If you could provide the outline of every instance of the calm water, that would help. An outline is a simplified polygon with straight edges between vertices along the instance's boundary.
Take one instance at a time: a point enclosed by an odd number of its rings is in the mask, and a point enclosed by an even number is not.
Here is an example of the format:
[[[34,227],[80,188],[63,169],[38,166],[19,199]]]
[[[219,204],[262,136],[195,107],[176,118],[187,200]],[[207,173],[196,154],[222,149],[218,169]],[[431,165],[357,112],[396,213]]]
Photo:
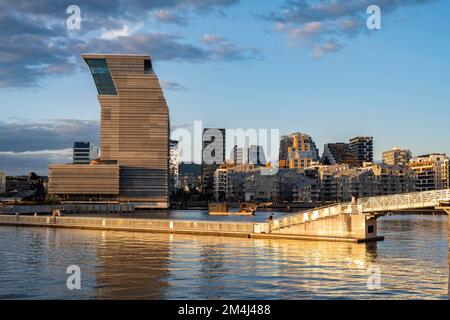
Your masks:
[[[386,236],[385,241],[374,244],[362,244],[276,240],[262,240],[220,237],[175,235],[161,235],[141,233],[34,228],[0,227],[0,299],[94,299],[314,299],[447,299],[448,260],[447,216],[423,216],[416,215],[384,217],[378,220],[379,234]],[[75,264],[81,268],[81,291],[69,291],[66,287],[66,267]],[[370,266],[377,266],[381,272],[381,289],[372,291],[367,288],[368,270]]]

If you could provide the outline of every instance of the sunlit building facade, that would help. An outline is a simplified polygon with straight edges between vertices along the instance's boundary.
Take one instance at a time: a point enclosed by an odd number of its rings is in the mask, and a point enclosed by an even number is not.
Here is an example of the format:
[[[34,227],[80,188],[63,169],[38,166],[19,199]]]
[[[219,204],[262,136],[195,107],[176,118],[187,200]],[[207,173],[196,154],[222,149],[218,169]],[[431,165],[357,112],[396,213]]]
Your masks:
[[[449,159],[446,154],[439,154],[432,154],[420,156],[410,161],[409,166],[415,173],[415,185],[416,191],[428,191],[433,190],[448,189],[450,188],[449,167]]]
[[[282,168],[305,168],[309,166],[314,162],[317,162],[319,159],[319,151],[315,143],[312,138],[308,135],[301,133],[294,133],[288,136],[282,136],[280,141],[279,160],[279,166]]]
[[[401,166],[407,166],[409,162],[412,158],[412,154],[410,150],[404,150],[397,148],[392,148],[394,149],[384,152],[383,153],[383,163],[390,165]]]
[[[104,180],[105,188],[111,192],[118,187],[106,186],[107,183],[118,183],[119,194],[110,194],[110,198],[114,198],[120,203],[134,204],[138,208],[167,208],[169,204],[169,180],[168,176],[169,166],[169,113],[165,98],[157,77],[153,70],[151,60],[148,55],[120,55],[98,54],[84,54],[83,58],[86,62],[90,70],[98,92],[98,98],[101,108],[100,133],[101,157],[97,164],[75,168],[69,172],[75,172],[72,180],[55,179],[64,174],[65,167],[50,165],[49,170],[49,193],[66,199],[89,198],[89,192],[81,183],[76,194],[69,196],[66,192],[68,184],[73,184],[77,178],[89,174],[90,166],[105,166],[104,171],[113,170],[115,175],[119,170],[119,180],[111,179]]]

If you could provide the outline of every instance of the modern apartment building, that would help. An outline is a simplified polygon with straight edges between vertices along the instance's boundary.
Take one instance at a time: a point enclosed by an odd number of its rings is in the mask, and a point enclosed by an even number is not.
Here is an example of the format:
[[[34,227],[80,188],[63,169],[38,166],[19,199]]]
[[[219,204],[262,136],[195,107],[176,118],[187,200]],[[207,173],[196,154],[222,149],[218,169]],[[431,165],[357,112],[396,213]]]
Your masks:
[[[354,166],[359,166],[359,161],[355,153],[350,149],[350,145],[346,143],[328,143],[330,144],[325,144],[324,149],[321,160],[321,163],[326,165],[347,164]]]
[[[145,55],[84,54],[83,58],[89,67],[98,92],[98,98],[101,108],[100,131],[101,157],[96,163],[89,165],[49,165],[49,193],[69,202],[87,198],[91,202],[107,200],[122,203],[134,204],[136,208],[169,208],[169,198],[169,113],[165,98],[157,77],[153,69],[150,57]],[[93,183],[92,189],[83,181],[89,181]],[[98,194],[102,190],[108,194]]]
[[[266,160],[263,147],[261,146],[255,145],[251,145],[247,150],[247,163],[261,166],[265,166],[266,164]]]
[[[209,128],[205,128],[203,132],[202,165],[202,188],[203,192],[207,198],[212,198],[214,194],[214,172],[218,169],[220,165],[225,163],[225,155],[226,133],[226,129]]]
[[[427,155],[420,156],[410,161],[409,166],[415,173],[415,177],[416,181],[415,185],[416,191],[424,191],[446,189],[450,188],[449,171],[449,159],[446,154],[440,154],[436,153]]]
[[[375,164],[367,167],[371,169],[373,174],[374,178],[372,189],[372,195],[376,196],[381,195],[385,195],[406,193],[415,191],[415,178],[414,171],[408,167],[401,165],[379,164]]]
[[[99,158],[99,151],[98,147],[93,144],[89,142],[75,142],[73,146],[73,163],[76,164],[89,164],[91,161]]]
[[[410,150],[405,150],[397,148],[392,148],[394,149],[384,152],[383,153],[383,163],[385,164],[397,166],[407,166],[412,158],[412,154]]]
[[[312,138],[308,135],[301,133],[294,133],[288,136],[282,136],[280,141],[279,160],[279,166],[282,168],[305,168],[309,166],[314,162],[317,162],[319,159],[319,151],[315,143]]]
[[[361,165],[365,162],[372,162],[373,164],[373,137],[359,136],[351,139],[350,140],[350,148],[356,156]]]
[[[231,151],[230,158],[233,162],[233,163],[237,165],[241,165],[244,164],[243,152],[243,148],[241,148],[236,145],[235,145]]]
[[[225,168],[219,168],[215,171],[214,176],[214,197],[216,201],[223,201],[226,199],[227,185],[227,169]]]

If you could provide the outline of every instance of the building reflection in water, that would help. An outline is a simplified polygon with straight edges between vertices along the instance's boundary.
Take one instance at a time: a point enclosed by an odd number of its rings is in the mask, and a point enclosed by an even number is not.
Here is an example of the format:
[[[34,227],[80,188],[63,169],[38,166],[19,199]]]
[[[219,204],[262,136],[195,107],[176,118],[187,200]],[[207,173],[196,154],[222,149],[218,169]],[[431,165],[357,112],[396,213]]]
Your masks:
[[[169,235],[154,235],[146,233],[114,232],[103,232],[97,251],[98,257],[100,264],[97,269],[96,276],[95,299],[159,299],[164,298],[164,293],[168,284],[165,280],[168,276],[169,270],[168,266],[169,262],[170,246]]]

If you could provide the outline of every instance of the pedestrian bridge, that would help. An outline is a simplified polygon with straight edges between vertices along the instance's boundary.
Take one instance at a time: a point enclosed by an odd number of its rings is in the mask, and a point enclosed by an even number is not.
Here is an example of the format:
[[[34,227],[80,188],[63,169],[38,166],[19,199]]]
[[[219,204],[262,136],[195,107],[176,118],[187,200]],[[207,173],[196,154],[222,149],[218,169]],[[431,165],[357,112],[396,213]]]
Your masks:
[[[356,201],[345,203],[340,203],[299,212],[273,220],[270,224],[270,233],[277,234],[303,235],[325,237],[335,237],[352,238],[363,241],[366,240],[377,240],[381,238],[377,236],[376,227],[376,218],[381,215],[387,212],[426,209],[430,209],[443,210],[450,214],[450,189],[442,190],[420,192],[363,198]]]

